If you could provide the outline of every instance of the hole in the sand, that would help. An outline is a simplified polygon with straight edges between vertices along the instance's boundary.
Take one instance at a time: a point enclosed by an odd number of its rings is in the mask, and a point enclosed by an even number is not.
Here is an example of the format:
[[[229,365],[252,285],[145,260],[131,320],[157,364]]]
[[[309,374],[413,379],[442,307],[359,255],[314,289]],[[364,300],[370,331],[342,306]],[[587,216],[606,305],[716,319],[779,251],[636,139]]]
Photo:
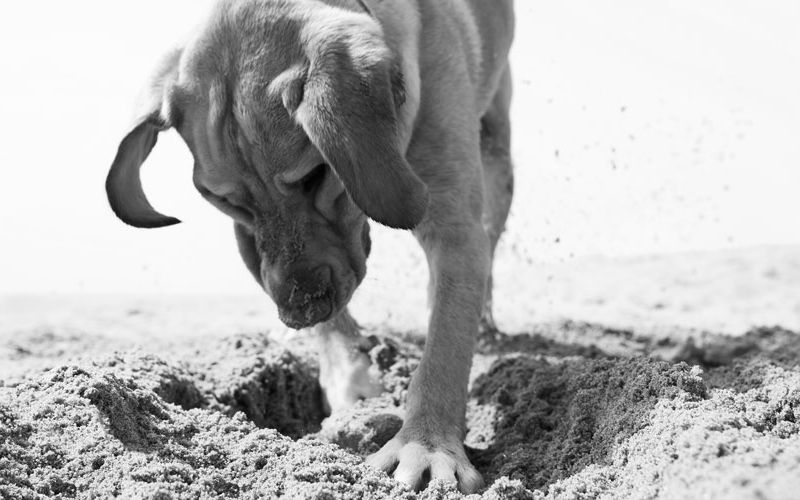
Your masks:
[[[488,482],[503,476],[521,480],[530,489],[541,488],[576,473],[589,465],[605,463],[615,444],[641,427],[647,420],[649,413],[660,399],[673,397],[681,391],[696,399],[705,397],[705,387],[686,364],[673,365],[646,359],[585,359],[554,364],[537,357],[521,356],[501,359],[475,381],[472,396],[478,404],[492,409],[493,418],[489,420],[479,411],[470,415],[478,419],[467,424],[473,427],[492,426],[492,431],[483,431],[490,440],[483,449],[470,450],[470,458]],[[480,437],[479,429],[471,429],[472,435]]]
[[[218,402],[227,407],[226,413],[241,412],[258,427],[274,429],[285,435],[296,439],[319,430],[322,421],[326,416],[322,402],[322,392],[319,384],[317,368],[305,360],[287,351],[274,355],[257,357],[253,366],[243,367],[226,382],[228,389],[215,393]]]

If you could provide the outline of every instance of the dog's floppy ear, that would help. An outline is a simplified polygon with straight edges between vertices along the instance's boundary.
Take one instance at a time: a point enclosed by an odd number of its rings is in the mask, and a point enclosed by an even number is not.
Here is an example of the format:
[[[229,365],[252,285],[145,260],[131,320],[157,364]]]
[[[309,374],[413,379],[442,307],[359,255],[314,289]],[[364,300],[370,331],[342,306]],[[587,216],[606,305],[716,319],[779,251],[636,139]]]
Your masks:
[[[382,42],[354,43],[340,37],[319,41],[306,48],[310,63],[303,86],[287,85],[284,95],[284,103],[341,180],[352,199],[369,217],[380,223],[394,228],[411,229],[421,221],[426,213],[429,199],[427,187],[414,172],[400,149],[398,134],[396,92],[393,93],[393,63],[391,54]]]
[[[106,180],[106,190],[109,202],[114,213],[124,222],[135,227],[146,228],[162,227],[180,223],[178,219],[163,215],[155,210],[148,201],[143,191],[140,176],[140,168],[155,145],[159,132],[170,128],[169,94],[177,75],[180,51],[176,50],[165,57],[146,88],[141,98],[140,111],[132,129],[122,140]]]

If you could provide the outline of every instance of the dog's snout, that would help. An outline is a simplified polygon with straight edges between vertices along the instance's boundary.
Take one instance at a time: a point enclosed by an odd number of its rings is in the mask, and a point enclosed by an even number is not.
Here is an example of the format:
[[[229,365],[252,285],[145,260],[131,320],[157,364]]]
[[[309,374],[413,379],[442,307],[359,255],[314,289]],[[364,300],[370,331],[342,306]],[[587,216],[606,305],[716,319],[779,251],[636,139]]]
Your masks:
[[[331,283],[332,273],[330,266],[325,265],[309,270],[300,270],[292,272],[289,276],[287,281],[290,286],[289,295],[287,298],[287,305],[294,307],[301,307],[310,300],[325,295],[329,295],[329,291]]]
[[[288,272],[285,279],[273,286],[274,297],[279,309],[281,320],[289,327],[298,329],[308,327],[326,320],[331,316],[334,306],[335,291],[332,268],[326,264],[312,269],[296,269]]]

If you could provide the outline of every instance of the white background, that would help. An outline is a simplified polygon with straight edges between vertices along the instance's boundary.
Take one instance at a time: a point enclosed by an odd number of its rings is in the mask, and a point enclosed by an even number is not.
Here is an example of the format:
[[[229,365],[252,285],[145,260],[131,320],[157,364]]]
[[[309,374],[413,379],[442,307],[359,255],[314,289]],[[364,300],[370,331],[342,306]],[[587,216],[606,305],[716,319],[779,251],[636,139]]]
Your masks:
[[[555,1],[517,0],[518,36],[513,56],[516,90],[513,113],[517,193],[503,249],[504,258],[538,262],[560,262],[587,255],[621,256],[800,242],[800,4],[797,0]],[[159,293],[258,293],[237,255],[230,222],[198,196],[191,184],[191,157],[175,133],[164,134],[144,170],[145,187],[155,208],[184,220],[182,225],[160,230],[135,230],[116,220],[107,206],[103,185],[107,168],[128,125],[135,96],[154,62],[201,18],[209,0],[50,1],[6,3],[0,14],[0,277],[0,293],[104,292]],[[421,261],[409,236],[376,230],[376,255],[369,280],[391,284],[396,260]]]

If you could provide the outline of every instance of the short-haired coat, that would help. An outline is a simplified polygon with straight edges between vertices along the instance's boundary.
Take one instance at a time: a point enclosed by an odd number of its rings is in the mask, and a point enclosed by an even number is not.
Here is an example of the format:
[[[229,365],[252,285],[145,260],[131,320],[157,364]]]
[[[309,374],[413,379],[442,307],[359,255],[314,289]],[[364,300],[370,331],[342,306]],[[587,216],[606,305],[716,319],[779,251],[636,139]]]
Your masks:
[[[415,488],[423,487],[422,477],[457,482],[463,492],[474,492],[482,480],[464,453],[465,411],[472,352],[480,324],[491,327],[491,260],[508,214],[512,189],[509,113],[511,86],[508,59],[514,21],[512,0],[220,0],[191,41],[166,55],[147,85],[136,122],[121,143],[106,183],[111,207],[123,221],[137,227],[162,227],[180,222],[155,211],[143,193],[138,171],[163,130],[175,128],[194,155],[194,183],[202,195],[234,220],[237,242],[247,268],[276,303],[282,320],[292,328],[315,327],[321,339],[321,383],[332,412],[382,390],[368,375],[369,361],[359,348],[358,326],[347,312],[347,303],[365,274],[370,245],[368,219],[398,229],[411,229],[425,251],[430,269],[430,325],[423,357],[410,383],[403,429],[367,462]]]

